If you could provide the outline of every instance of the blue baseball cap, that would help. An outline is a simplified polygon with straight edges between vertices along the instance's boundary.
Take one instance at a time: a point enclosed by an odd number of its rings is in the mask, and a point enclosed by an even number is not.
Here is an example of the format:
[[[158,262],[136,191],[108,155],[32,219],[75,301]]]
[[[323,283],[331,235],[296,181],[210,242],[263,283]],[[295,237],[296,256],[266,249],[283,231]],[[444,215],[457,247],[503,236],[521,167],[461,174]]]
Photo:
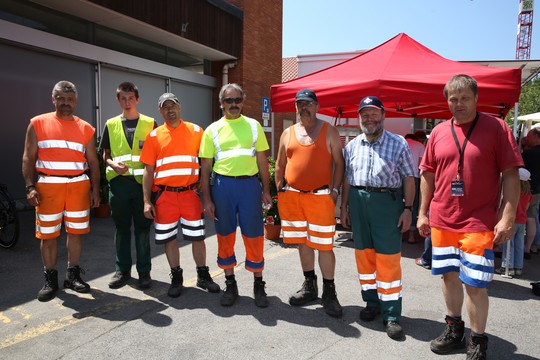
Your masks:
[[[367,96],[362,99],[360,103],[358,112],[367,107],[375,108],[384,111],[384,107],[383,104],[379,98],[375,96]]]
[[[317,103],[318,103],[317,97],[314,91],[310,89],[302,89],[298,91],[296,95],[296,101],[304,100],[309,101],[313,101]]]

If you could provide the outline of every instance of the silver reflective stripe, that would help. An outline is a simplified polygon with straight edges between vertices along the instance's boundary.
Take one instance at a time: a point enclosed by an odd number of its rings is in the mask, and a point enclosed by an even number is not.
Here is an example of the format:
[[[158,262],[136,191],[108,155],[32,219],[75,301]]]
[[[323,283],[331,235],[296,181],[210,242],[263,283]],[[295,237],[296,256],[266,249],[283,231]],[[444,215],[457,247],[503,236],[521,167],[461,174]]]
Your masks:
[[[241,148],[243,149],[236,149],[224,151],[220,151],[220,152],[216,154],[215,159],[217,161],[232,157],[241,156],[248,156],[253,157],[257,154],[254,148],[249,149],[245,149]]]
[[[83,210],[81,211],[65,211],[65,216],[72,218],[83,218],[89,215],[90,210]]]
[[[187,162],[188,163],[194,163],[198,164],[198,158],[193,156],[185,155],[180,155],[176,156],[173,156],[165,157],[156,161],[156,167],[159,167],[167,164],[183,162],[183,163]]]
[[[132,161],[132,156],[129,154],[125,155],[117,156],[111,159],[114,161],[115,162],[119,162]]]
[[[63,140],[45,140],[43,141],[39,141],[38,144],[38,148],[46,149],[49,148],[61,148],[73,150],[82,152],[83,154],[85,151],[85,147],[84,145],[80,143]]]
[[[258,137],[258,123],[256,120],[246,117],[243,118],[250,124],[252,135],[252,145],[250,149],[234,149],[222,151],[218,139],[217,122],[210,125],[212,133],[212,138],[216,152],[214,159],[217,161],[225,159],[232,157],[241,156],[247,156],[256,157],[256,145]]]
[[[84,170],[88,167],[86,162],[68,162],[50,161],[36,160],[36,168],[39,168],[55,170]]]
[[[134,174],[132,175],[138,176],[142,176],[144,172],[144,169],[134,169],[132,173]],[[130,170],[130,174],[132,169],[128,169]]]
[[[66,221],[65,224],[66,228],[79,229],[87,229],[89,226],[89,222],[74,222]]]
[[[42,234],[52,234],[56,232],[60,231],[61,225],[62,224],[58,224],[58,225],[48,227],[44,226],[37,225],[36,228],[37,231]]]
[[[65,183],[72,183],[81,181],[90,180],[89,179],[88,175],[84,174],[78,176],[70,178],[66,177],[56,176],[42,176],[40,175],[38,179],[38,183],[54,183],[58,184]]]
[[[198,175],[199,173],[199,169],[188,169],[184,168],[182,169],[175,169],[160,171],[155,173],[154,176],[155,179],[173,176],[181,176]]]
[[[56,221],[62,218],[63,214],[62,211],[61,213],[51,214],[36,214],[37,217],[39,221],[43,221],[47,222]]]

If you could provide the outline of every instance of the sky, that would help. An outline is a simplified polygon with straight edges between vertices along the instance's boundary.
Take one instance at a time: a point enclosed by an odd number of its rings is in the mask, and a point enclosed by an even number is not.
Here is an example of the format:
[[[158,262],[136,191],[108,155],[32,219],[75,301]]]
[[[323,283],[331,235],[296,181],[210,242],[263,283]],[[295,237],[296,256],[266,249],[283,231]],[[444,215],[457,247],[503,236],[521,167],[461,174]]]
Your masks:
[[[517,39],[519,0],[345,0],[283,0],[283,57],[365,50],[375,47],[403,32],[445,58],[458,61],[487,60],[515,60]],[[540,60],[540,0],[535,0],[533,21],[530,60]]]

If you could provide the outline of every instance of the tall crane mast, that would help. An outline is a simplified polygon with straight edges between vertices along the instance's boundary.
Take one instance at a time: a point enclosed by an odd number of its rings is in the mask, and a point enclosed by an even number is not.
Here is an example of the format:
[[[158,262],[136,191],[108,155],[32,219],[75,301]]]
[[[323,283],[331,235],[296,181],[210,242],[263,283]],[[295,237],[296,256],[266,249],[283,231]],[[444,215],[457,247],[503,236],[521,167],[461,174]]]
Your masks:
[[[531,39],[532,35],[533,13],[533,4],[534,0],[520,0],[519,8],[518,21],[517,46],[516,44],[516,60],[523,60],[530,59]]]

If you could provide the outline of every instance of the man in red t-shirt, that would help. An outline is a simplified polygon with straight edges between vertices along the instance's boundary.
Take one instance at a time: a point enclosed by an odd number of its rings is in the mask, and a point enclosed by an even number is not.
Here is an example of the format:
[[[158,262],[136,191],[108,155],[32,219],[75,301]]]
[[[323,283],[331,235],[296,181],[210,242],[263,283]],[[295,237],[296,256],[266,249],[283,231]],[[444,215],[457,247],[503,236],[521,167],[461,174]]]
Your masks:
[[[454,118],[437,126],[430,135],[421,165],[421,203],[417,225],[421,235],[427,236],[430,231],[433,245],[432,260],[432,274],[443,276],[443,292],[447,307],[446,328],[443,334],[431,342],[431,350],[441,355],[464,346],[464,323],[461,317],[464,295],[462,283],[465,287],[468,314],[471,324],[471,334],[467,348],[467,360],[485,359],[488,339],[484,333],[488,314],[488,300],[487,287],[493,276],[494,268],[493,246],[509,240],[512,236],[520,189],[518,167],[524,165],[512,132],[502,120],[477,111],[478,89],[476,81],[468,75],[456,75],[445,85],[444,94]],[[501,175],[502,179],[502,201],[500,201]]]

